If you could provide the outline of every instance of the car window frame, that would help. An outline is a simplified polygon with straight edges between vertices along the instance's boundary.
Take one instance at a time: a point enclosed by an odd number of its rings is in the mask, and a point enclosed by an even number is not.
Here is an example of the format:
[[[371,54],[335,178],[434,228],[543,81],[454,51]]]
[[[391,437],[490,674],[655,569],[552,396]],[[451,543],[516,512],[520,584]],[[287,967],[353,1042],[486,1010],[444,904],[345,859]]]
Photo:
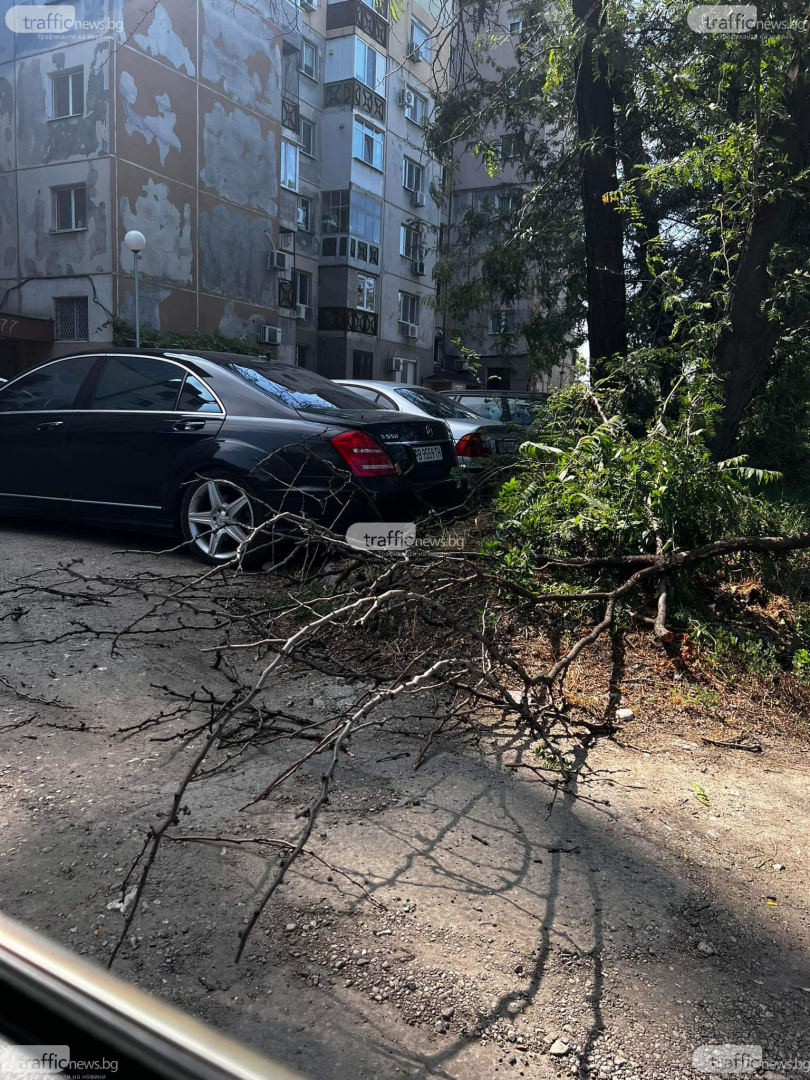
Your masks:
[[[189,368],[186,364],[176,359],[163,356],[155,356],[137,352],[129,353],[117,352],[104,354],[104,363],[97,370],[91,392],[86,395],[87,407],[78,411],[104,415],[116,414],[125,415],[160,415],[217,418],[224,419],[227,414],[222,400],[202,374]],[[111,360],[125,357],[156,360],[179,368],[184,372],[179,388],[175,404],[179,403],[186,380],[190,375],[198,379],[212,396],[219,406],[220,412],[194,412],[176,408],[171,410],[133,409],[98,409],[92,407],[96,391],[104,371]]]
[[[95,376],[104,363],[107,354],[103,353],[76,353],[68,356],[58,357],[20,373],[7,381],[0,386],[0,415],[40,415],[58,412],[63,413],[74,413],[82,410],[80,403],[86,400],[88,385],[94,384]],[[85,357],[89,357],[94,360],[77,391],[74,403],[70,408],[62,409],[57,408],[29,410],[7,410],[2,408],[2,395],[12,386],[24,379],[56,364]]]

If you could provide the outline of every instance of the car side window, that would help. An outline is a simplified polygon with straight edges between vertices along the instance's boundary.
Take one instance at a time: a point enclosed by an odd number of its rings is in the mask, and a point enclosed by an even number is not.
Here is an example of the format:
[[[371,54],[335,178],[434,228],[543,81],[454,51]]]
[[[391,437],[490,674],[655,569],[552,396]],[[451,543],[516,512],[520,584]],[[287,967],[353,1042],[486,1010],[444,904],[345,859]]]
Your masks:
[[[82,355],[53,363],[11,382],[0,390],[0,412],[57,411],[73,409],[80,389],[98,358],[94,355]]]
[[[178,402],[178,411],[185,412],[197,412],[220,413],[222,409],[211,392],[202,382],[192,375],[187,375]]]
[[[389,398],[380,392],[375,399],[376,404],[381,407],[388,410],[397,411],[397,407],[393,401]]]
[[[348,389],[354,394],[372,403],[376,402],[378,395],[374,390],[364,387],[351,385],[346,387]]]
[[[176,411],[178,398],[185,373],[181,367],[156,358],[137,356],[110,356],[97,385],[92,405],[93,410],[152,411]]]

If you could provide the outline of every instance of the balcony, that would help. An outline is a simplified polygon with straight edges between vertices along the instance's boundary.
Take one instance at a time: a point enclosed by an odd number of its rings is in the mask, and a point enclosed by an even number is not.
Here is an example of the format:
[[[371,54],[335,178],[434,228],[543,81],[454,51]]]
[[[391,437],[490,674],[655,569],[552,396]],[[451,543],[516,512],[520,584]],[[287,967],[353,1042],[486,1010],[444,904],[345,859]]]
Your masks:
[[[299,131],[299,108],[297,103],[282,97],[282,108],[281,117],[282,127],[294,131],[297,135]]]
[[[320,307],[318,313],[318,330],[342,333],[358,333],[376,336],[378,331],[378,314],[358,309],[344,308]]]
[[[328,4],[327,11],[327,30],[345,27],[357,27],[379,44],[383,49],[387,49],[389,25],[385,15],[367,5],[363,0],[338,0],[338,2]],[[387,13],[387,3],[379,5],[383,11]]]
[[[360,110],[373,119],[385,124],[385,99],[357,79],[349,79],[338,82],[329,83],[324,86],[324,108],[354,107]]]
[[[278,282],[278,308],[293,309],[296,307],[296,297],[295,284],[293,280],[289,279],[280,278]]]

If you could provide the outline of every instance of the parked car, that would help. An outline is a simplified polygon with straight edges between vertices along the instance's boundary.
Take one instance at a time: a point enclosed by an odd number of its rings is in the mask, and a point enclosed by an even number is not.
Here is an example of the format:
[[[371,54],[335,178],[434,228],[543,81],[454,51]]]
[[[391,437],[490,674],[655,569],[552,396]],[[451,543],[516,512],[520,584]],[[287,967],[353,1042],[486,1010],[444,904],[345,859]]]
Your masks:
[[[496,422],[513,423],[528,426],[534,421],[537,408],[547,400],[549,395],[544,393],[526,392],[488,389],[490,390],[443,391],[442,395],[482,417]]]
[[[501,424],[482,421],[480,416],[465,407],[430,389],[416,385],[364,380],[336,380],[342,385],[363,396],[372,404],[387,409],[441,420],[448,425],[455,441],[456,453],[460,465],[467,468],[482,468],[485,459],[514,453],[518,441],[513,431]]]
[[[451,501],[458,488],[451,474],[456,461],[453,440],[445,423],[413,415],[395,415],[327,379],[298,367],[224,353],[113,349],[97,354],[81,354],[50,361],[0,387],[0,513],[43,515],[181,533],[196,554],[211,564],[232,558],[254,525],[267,518],[266,509],[308,513],[330,524],[390,516],[402,521],[403,505]]]

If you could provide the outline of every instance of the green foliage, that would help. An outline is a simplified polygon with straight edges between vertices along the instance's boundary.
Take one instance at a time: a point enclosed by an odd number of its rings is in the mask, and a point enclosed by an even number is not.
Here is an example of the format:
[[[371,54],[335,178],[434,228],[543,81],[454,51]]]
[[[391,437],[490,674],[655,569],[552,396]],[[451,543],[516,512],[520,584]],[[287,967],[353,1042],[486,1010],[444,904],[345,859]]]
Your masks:
[[[702,655],[706,661],[716,667],[723,667],[730,661],[761,677],[771,677],[781,670],[778,647],[773,642],[765,640],[759,635],[743,629],[729,627],[717,624],[708,624],[693,620],[689,628],[690,636],[702,646]]]
[[[792,669],[798,680],[804,686],[810,686],[810,650],[803,648],[796,651],[793,655],[792,662]]]
[[[141,348],[178,348],[200,351],[222,352],[256,356],[260,355],[255,339],[249,337],[237,338],[226,337],[218,332],[208,333],[198,330],[189,335],[176,332],[159,332],[149,328],[142,328],[140,334]],[[113,344],[117,346],[133,346],[135,342],[135,329],[120,318],[112,321],[113,333]]]
[[[622,412],[621,395],[607,393],[602,418],[582,384],[554,394],[521,450],[522,466],[500,491],[497,504],[501,517],[501,539],[509,556],[529,550],[560,555],[583,555],[656,552],[657,537],[664,552],[736,534],[761,531],[771,517],[770,506],[750,482],[774,480],[773,474],[750,468],[742,458],[720,463],[713,461],[702,436],[706,425],[705,393],[697,377],[664,407],[676,415],[663,417],[661,407],[649,430],[638,434]]]

